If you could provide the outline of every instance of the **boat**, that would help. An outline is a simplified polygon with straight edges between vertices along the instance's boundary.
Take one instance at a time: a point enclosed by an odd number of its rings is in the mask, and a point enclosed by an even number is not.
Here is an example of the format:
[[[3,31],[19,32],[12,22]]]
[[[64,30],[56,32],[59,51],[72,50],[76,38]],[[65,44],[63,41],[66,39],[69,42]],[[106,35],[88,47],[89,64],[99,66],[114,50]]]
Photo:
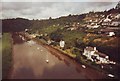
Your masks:
[[[108,74],[108,76],[114,78],[112,77],[116,77],[112,74]]]
[[[46,60],[47,63],[49,63],[49,60]]]
[[[86,66],[84,65],[81,66],[84,68],[86,68]]]

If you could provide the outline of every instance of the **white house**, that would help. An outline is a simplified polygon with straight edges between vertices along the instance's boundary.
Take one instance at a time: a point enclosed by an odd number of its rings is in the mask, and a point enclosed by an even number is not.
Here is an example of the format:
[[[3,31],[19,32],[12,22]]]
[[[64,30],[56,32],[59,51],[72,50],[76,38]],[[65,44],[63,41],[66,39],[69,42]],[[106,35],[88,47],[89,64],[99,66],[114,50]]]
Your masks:
[[[100,52],[99,53],[95,46],[94,48],[92,47],[86,47],[84,50],[83,55],[87,57],[88,60],[92,60],[91,61],[96,63],[97,64],[109,64],[110,63],[115,64],[115,62],[109,60],[109,56],[106,55]]]
[[[92,58],[93,55],[96,55],[94,53],[97,51],[95,46],[94,48],[91,47],[86,47],[84,50],[83,56],[84,54],[87,58],[88,59],[92,61],[94,61]],[[97,54],[96,56],[98,56]]]
[[[47,43],[49,45],[53,42],[50,40],[48,40]]]
[[[34,38],[38,36],[43,36],[43,34],[40,34],[40,35],[36,33],[37,34],[29,34],[30,39],[31,38]]]
[[[120,25],[120,21],[116,20],[113,20],[111,24],[113,26],[119,26]]]
[[[94,25],[93,28],[99,28],[101,26],[99,25]]]
[[[109,26],[107,25],[111,25],[111,19],[108,18],[108,15],[107,18],[103,20],[102,25]]]
[[[65,41],[61,40],[60,43],[60,47],[63,48],[64,48],[65,44]]]
[[[114,36],[116,34],[113,32],[109,32],[109,35],[107,36]]]
[[[27,30],[29,29],[25,29],[25,32],[29,31]]]
[[[117,19],[119,19],[120,18],[120,14],[119,14],[114,17]]]
[[[92,29],[99,28],[101,26],[99,25],[95,24],[97,25],[87,25],[87,28]]]

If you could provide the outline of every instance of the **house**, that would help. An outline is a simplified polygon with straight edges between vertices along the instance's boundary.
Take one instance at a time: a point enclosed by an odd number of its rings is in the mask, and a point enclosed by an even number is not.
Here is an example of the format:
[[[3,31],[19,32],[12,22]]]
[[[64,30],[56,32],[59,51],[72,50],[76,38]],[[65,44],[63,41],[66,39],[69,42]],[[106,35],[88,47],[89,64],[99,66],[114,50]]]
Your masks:
[[[36,37],[38,35],[34,34],[30,34],[29,36],[31,39]]]
[[[108,18],[108,15],[107,18],[103,20],[102,24],[103,26],[107,26],[111,25],[111,19]]]
[[[61,40],[59,43],[61,48],[64,48],[65,45],[65,41]]]
[[[106,35],[111,36],[115,35],[116,30],[119,30],[112,27],[108,27],[104,29],[102,29],[99,31],[101,34],[105,34]]]
[[[92,60],[90,61],[94,61],[92,58],[93,54],[94,56],[95,51],[97,51],[95,47],[94,48],[90,47],[86,47],[84,50],[84,51],[83,55],[87,57],[87,59]]]
[[[120,26],[120,21],[117,19],[116,19],[112,21],[111,26],[117,26],[115,27]]]
[[[50,40],[48,40],[47,43],[49,45],[53,42]]]
[[[25,29],[25,32],[28,32],[28,29]]]
[[[86,27],[90,29],[100,28],[99,27],[101,26],[93,23],[90,24],[92,25],[87,25]]]
[[[67,28],[67,30],[72,30],[70,31],[77,30],[77,27],[69,27],[71,28]]]
[[[118,14],[114,17],[117,19],[119,19],[120,18],[120,14]]]
[[[107,36],[114,36],[116,34],[113,32],[109,32],[109,35]]]
[[[97,64],[111,64],[109,63],[115,64],[115,62],[109,60],[109,56],[107,56],[107,55],[100,52],[95,48],[97,47],[86,47],[84,50],[83,55],[87,57],[88,60],[92,60],[91,61],[96,63]]]

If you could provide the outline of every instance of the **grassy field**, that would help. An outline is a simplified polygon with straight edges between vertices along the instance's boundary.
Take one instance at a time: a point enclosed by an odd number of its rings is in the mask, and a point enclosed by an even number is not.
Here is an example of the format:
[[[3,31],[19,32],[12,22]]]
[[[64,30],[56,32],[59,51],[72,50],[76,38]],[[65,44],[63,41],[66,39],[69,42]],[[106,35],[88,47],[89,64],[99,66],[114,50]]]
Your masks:
[[[7,76],[9,72],[12,65],[12,45],[11,34],[7,33],[5,33],[3,34],[2,43],[2,78],[7,78]]]

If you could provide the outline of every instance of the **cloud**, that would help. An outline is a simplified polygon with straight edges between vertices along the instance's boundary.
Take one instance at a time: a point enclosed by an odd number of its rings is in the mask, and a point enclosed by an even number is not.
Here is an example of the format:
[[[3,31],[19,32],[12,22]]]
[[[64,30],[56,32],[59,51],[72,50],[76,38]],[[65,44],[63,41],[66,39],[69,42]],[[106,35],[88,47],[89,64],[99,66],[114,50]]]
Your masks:
[[[93,10],[96,11],[103,11],[107,9],[109,9],[115,7],[115,4],[116,6],[117,2],[2,2],[2,18],[12,18],[21,17],[31,19],[42,19],[51,17],[54,18],[62,16],[65,16],[71,14],[79,14],[88,12]]]
[[[120,0],[0,0],[3,2],[118,2]]]

